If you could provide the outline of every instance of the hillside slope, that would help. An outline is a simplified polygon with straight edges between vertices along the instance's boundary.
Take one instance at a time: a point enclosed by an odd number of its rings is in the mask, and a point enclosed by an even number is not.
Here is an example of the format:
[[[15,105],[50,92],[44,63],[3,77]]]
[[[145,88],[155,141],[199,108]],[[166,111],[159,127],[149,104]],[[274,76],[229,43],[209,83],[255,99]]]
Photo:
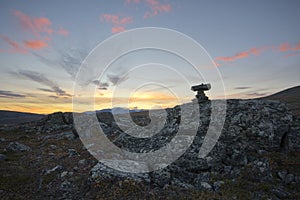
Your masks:
[[[300,86],[296,86],[291,88],[290,88],[268,96],[260,98],[260,99],[267,100],[278,100],[287,103],[287,104],[289,108],[295,115],[300,116]]]
[[[18,124],[26,122],[35,121],[40,119],[45,115],[29,113],[22,112],[8,111],[4,110],[0,110],[0,125],[8,124],[12,125],[13,124]]]

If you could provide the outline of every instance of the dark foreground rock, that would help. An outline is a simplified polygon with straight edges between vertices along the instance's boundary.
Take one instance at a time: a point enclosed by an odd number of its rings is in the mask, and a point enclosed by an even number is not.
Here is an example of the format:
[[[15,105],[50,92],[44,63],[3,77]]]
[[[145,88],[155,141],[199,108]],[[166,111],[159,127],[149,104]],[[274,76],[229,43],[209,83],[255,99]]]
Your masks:
[[[139,182],[143,181],[147,184],[149,183],[155,187],[163,188],[171,185],[190,189],[214,191],[220,193],[224,182],[228,185],[240,181],[241,177],[245,179],[250,179],[255,184],[265,184],[275,188],[275,183],[279,185],[292,184],[299,186],[299,173],[296,180],[293,175],[278,182],[278,178],[273,174],[276,167],[272,165],[272,155],[280,152],[287,155],[292,152],[299,152],[299,143],[300,139],[299,122],[287,109],[285,104],[275,101],[243,100],[228,100],[227,107],[226,119],[221,136],[211,152],[204,158],[199,158],[198,154],[210,121],[210,115],[209,102],[200,105],[200,119],[202,123],[192,144],[188,150],[178,159],[166,168],[148,173],[140,174],[135,174],[117,171],[104,166],[104,164],[98,163],[91,171],[91,176],[89,180],[92,182],[99,182],[106,178],[120,180],[131,180]],[[170,120],[163,130],[158,133],[154,139],[145,140],[140,143],[135,142],[132,138],[113,126],[107,132],[120,132],[116,139],[114,140],[116,144],[134,152],[145,152],[145,150],[163,146],[168,141],[168,137],[172,138],[180,122]],[[180,109],[176,107],[168,112],[172,119],[180,118]],[[251,198],[259,198],[264,192],[253,192]],[[296,167],[300,163],[295,163]],[[137,163],[141,165],[144,163]]]
[[[0,191],[1,199],[176,199],[300,199],[299,191],[300,181],[300,121],[290,113],[285,104],[275,101],[249,100],[227,100],[226,120],[220,137],[211,152],[204,159],[198,156],[202,144],[211,120],[210,103],[200,104],[200,118],[191,122],[183,130],[189,130],[191,126],[196,126],[200,123],[197,133],[190,146],[181,157],[167,167],[148,173],[127,173],[110,168],[93,158],[82,143],[73,125],[73,118],[71,113],[55,113],[47,116],[35,123],[24,124],[13,127],[0,127],[0,152],[1,156],[0,169]],[[151,138],[135,138],[123,132],[119,127],[110,113],[97,113],[100,124],[108,138],[117,146],[125,150],[137,153],[154,151],[169,143],[176,134],[181,120],[181,108],[177,106],[167,110],[167,121],[163,129]],[[133,115],[135,123],[144,125],[150,122],[148,115]],[[123,159],[124,168],[134,166],[137,170],[147,164]],[[191,136],[187,134],[183,139],[189,140]],[[174,149],[175,153],[181,149]],[[158,159],[156,164],[161,164]]]

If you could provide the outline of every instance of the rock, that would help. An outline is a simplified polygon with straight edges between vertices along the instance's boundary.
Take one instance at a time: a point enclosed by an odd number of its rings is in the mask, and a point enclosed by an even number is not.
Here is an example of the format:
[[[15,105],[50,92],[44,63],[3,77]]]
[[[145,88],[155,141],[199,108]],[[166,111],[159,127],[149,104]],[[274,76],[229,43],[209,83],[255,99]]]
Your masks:
[[[55,150],[57,149],[57,146],[55,145],[50,145],[50,149]]]
[[[62,132],[61,134],[64,139],[70,140],[74,140],[78,137],[72,132],[74,131],[65,131],[67,132]]]
[[[294,182],[295,178],[293,174],[287,174],[284,180],[284,181],[286,184],[290,184]]]
[[[211,181],[210,180],[210,173],[208,172],[204,172],[202,173],[197,175],[196,179],[195,180],[196,184],[203,182]]]
[[[278,177],[282,180],[285,180],[286,174],[287,176],[287,171],[286,170],[282,170],[277,173]]]
[[[3,161],[5,161],[7,158],[7,156],[2,154],[0,154],[0,162]]]
[[[68,171],[65,171],[61,173],[60,177],[62,178],[68,175]]]
[[[206,182],[201,182],[199,186],[198,187],[199,189],[204,190],[212,190],[212,186]]]
[[[58,171],[63,169],[64,168],[60,165],[59,165],[55,166],[55,167],[51,169],[46,171],[45,174],[46,175],[47,175],[53,172]]]
[[[59,188],[59,190],[64,191],[71,191],[73,187],[73,186],[69,181],[65,180],[66,181],[62,182]]]
[[[78,166],[83,167],[85,167],[88,163],[86,159],[83,159],[78,161]]]
[[[214,191],[219,192],[220,192],[221,188],[221,187],[224,183],[224,181],[217,181],[213,183],[213,185]]]
[[[79,156],[78,152],[74,149],[68,149],[69,157],[78,156]]]
[[[272,193],[276,195],[278,198],[283,199],[287,199],[285,198],[291,194],[287,192],[280,188],[274,188],[273,190],[272,188]]]
[[[156,186],[163,187],[170,184],[171,179],[171,175],[169,170],[166,168],[158,170],[157,170],[150,173],[151,181],[152,184]]]
[[[0,138],[0,142],[5,142],[7,140],[4,138]]]
[[[185,153],[167,167],[150,173],[150,175],[138,174],[121,173],[98,163],[90,172],[90,182],[97,181],[107,178],[118,179],[130,179],[148,183],[150,178],[150,183],[157,187],[164,187],[170,185],[175,185],[186,188],[194,188],[218,191],[223,183],[217,181],[210,185],[211,177],[224,177],[238,180],[238,178],[244,175],[245,171],[251,175],[255,181],[264,182],[268,182],[273,181],[272,173],[272,169],[266,155],[272,152],[284,149],[288,151],[297,149],[300,145],[297,138],[300,137],[300,128],[298,120],[294,118],[287,108],[286,105],[278,101],[252,100],[226,100],[226,119],[221,134],[211,152],[204,158],[199,158],[198,154],[208,130],[211,119],[211,113],[210,109],[212,101],[199,104],[200,117],[192,120],[182,128],[184,134],[179,138],[178,143],[180,144],[186,141],[193,143],[183,152]],[[151,137],[147,138],[136,138],[124,133],[113,120],[112,115],[101,121],[100,125],[107,137],[113,141],[115,145],[130,152],[141,153],[153,152],[165,146],[172,140],[179,130],[183,106],[191,110],[194,109],[191,103],[171,108],[165,110],[167,114],[164,127]],[[177,148],[173,148],[171,153],[175,153],[185,148],[185,146],[179,144]],[[138,124],[145,124],[145,119],[141,117],[132,120]],[[124,164],[124,168],[128,167],[132,161],[124,161],[124,163],[119,163],[119,167]],[[188,132],[196,127],[196,136],[192,137]],[[295,178],[292,178],[290,174],[287,182],[295,183]],[[153,163],[159,165],[163,159],[157,158]],[[158,119],[162,118],[162,114],[158,113],[155,117]],[[277,175],[285,182],[284,174]],[[95,148],[95,144],[91,143],[89,149]],[[196,114],[191,111],[190,115],[196,117]],[[126,119],[121,123],[126,125]],[[260,194],[257,194],[257,198],[260,198]]]
[[[111,179],[122,180],[128,179],[130,180],[134,180],[138,182],[145,182],[149,183],[150,181],[150,177],[148,173],[129,173],[116,170],[108,167],[100,162],[97,164],[91,169],[89,181],[92,182],[99,182],[103,180]],[[137,163],[133,161],[129,161],[123,160],[125,161],[122,161],[124,165],[126,165],[129,167],[139,167],[140,163]],[[118,162],[116,162],[116,165],[118,165]]]
[[[31,148],[29,146],[22,144],[18,142],[13,142],[9,143],[6,147],[6,150],[9,151],[16,152],[20,152],[31,151]]]

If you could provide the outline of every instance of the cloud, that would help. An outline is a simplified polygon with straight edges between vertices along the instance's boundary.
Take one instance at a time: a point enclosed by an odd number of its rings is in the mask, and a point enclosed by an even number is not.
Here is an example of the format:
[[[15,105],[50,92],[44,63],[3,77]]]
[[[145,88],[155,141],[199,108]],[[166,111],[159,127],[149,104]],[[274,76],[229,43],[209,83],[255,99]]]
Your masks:
[[[145,4],[148,9],[145,13],[144,15],[144,19],[145,18],[153,17],[161,13],[167,12],[171,11],[172,7],[171,4],[165,3],[161,3],[160,1],[156,0],[125,0],[125,4],[127,5],[132,4],[138,4],[142,2]]]
[[[67,49],[69,50],[59,51],[58,53],[59,57],[55,59],[50,59],[41,55],[36,53],[32,53],[33,55],[37,57],[39,61],[49,66],[57,67],[61,67],[62,68],[74,79],[76,76],[78,70],[81,65],[81,64],[84,59],[88,54],[87,50],[71,49]]]
[[[20,53],[25,54],[29,52],[22,46],[22,45],[17,42],[10,39],[9,37],[5,36],[1,36],[2,39],[9,44],[11,48],[8,51],[8,52],[13,53]],[[5,52],[4,49],[3,52]]]
[[[124,27],[120,26],[113,26],[111,30],[113,34],[114,33],[117,33],[122,32],[126,30]]]
[[[260,54],[262,50],[257,48],[252,48],[252,49],[245,51],[237,53],[236,54],[232,56],[222,57],[217,57],[215,60],[219,61],[230,62],[240,59],[249,57],[251,55],[256,55],[254,56],[260,55]]]
[[[105,83],[100,82],[98,85],[98,89],[101,90],[107,90],[107,89],[109,86],[109,84],[104,82]]]
[[[42,84],[42,85],[50,87],[50,89],[38,88],[39,90],[49,92],[55,93],[58,97],[70,97],[72,96],[58,86],[56,83],[50,80],[42,74],[37,72],[26,70],[19,70],[18,72],[14,73],[13,74],[24,77],[35,82]]]
[[[11,47],[12,48],[6,51],[5,50],[1,51],[0,52],[21,53],[26,54],[24,53],[28,53],[29,50],[38,50],[43,49],[43,48],[48,46],[48,42],[52,41],[51,40],[51,36],[54,34],[62,35],[65,36],[69,35],[69,31],[61,27],[57,30],[52,28],[52,23],[48,18],[42,17],[32,17],[20,11],[14,10],[13,9],[12,13],[17,19],[22,30],[22,31],[27,32],[31,34],[31,37],[34,36],[34,39],[25,39],[24,37],[24,40],[23,45],[21,42],[17,42],[10,39],[9,37],[5,36],[1,36],[2,39],[8,43]]]
[[[240,90],[250,89],[252,87],[236,87],[233,89]]]
[[[98,89],[101,90],[107,90],[109,86],[109,84],[105,82],[101,82],[98,80],[93,80],[92,83],[96,85],[97,87],[98,85]]]
[[[280,47],[277,47],[277,51],[281,52],[296,51],[300,50],[300,43],[296,44],[294,47],[288,43],[283,43],[278,46]]]
[[[60,35],[67,36],[69,35],[69,31],[61,27],[55,32]]]
[[[127,29],[124,28],[129,24],[133,22],[133,21],[132,17],[123,17],[123,18],[118,15],[108,14],[102,14],[100,17],[100,21],[103,22],[111,23],[113,25],[112,29],[112,33],[116,33],[121,32]]]
[[[146,6],[147,4],[150,9],[150,11],[148,11],[144,14],[144,18],[147,18],[152,17],[164,12],[169,12],[171,9],[171,5],[169,4],[163,4],[156,0],[145,0]]]
[[[300,54],[300,52],[293,52],[295,53],[291,53],[284,55],[284,58],[286,58],[298,55]]]
[[[47,46],[48,46],[48,44],[42,40],[33,40],[29,41],[24,41],[24,46],[31,49],[36,49],[34,50],[38,49],[41,49]]]
[[[252,48],[248,50],[237,53],[235,55],[231,56],[227,56],[223,57],[224,56],[218,57],[216,57],[215,60],[217,66],[220,66],[220,64],[216,62],[220,61],[227,62],[232,62],[237,60],[240,59],[246,58],[252,55],[253,56],[259,56],[260,54],[270,48],[266,47],[260,47],[258,48]]]
[[[0,98],[15,98],[13,97],[20,98],[25,98],[26,96],[22,94],[13,93],[12,91],[0,90]]]
[[[252,97],[260,97],[268,95],[268,93],[264,93],[252,92],[254,93],[250,93],[246,94],[247,96]]]
[[[52,29],[51,28],[52,23],[48,18],[40,17],[42,18],[35,17],[31,17],[20,11],[14,10],[12,12],[15,17],[17,17],[18,20],[20,25],[23,30],[29,32],[37,37],[38,37],[42,36],[39,34],[44,33],[51,34],[55,31]]]
[[[119,75],[113,74],[108,74],[107,77],[108,79],[114,86],[119,84],[124,81],[128,79],[128,77],[126,76],[124,77]]]

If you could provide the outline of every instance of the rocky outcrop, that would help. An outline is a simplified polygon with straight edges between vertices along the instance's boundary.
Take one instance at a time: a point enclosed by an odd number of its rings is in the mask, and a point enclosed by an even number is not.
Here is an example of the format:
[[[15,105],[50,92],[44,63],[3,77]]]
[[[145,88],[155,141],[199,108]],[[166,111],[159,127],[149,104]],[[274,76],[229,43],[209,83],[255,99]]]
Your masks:
[[[18,142],[12,142],[8,144],[6,148],[6,151],[16,152],[20,152],[31,151],[31,148],[29,146],[22,144]]]
[[[272,167],[268,158],[272,152],[282,152],[299,151],[300,145],[300,128],[299,121],[290,113],[285,104],[278,101],[246,100],[228,100],[227,105],[226,118],[222,133],[216,144],[210,153],[204,158],[199,158],[198,153],[201,146],[210,121],[210,102],[200,103],[200,125],[197,134],[192,144],[182,156],[174,162],[165,168],[148,173],[140,174],[134,174],[122,172],[111,169],[99,162],[91,171],[90,182],[94,182],[101,181],[106,178],[110,179],[114,178],[118,180],[129,179],[146,182],[158,187],[164,187],[168,185],[175,185],[190,188],[219,191],[224,183],[222,180],[225,177],[233,179],[240,177],[243,171],[247,171],[259,182],[265,182],[272,181],[274,178],[271,172]],[[108,136],[116,145],[132,152],[146,152],[152,149],[156,150],[169,142],[176,133],[180,122],[180,106],[172,109],[168,109],[168,122],[161,131],[152,138],[140,139],[135,139],[121,131],[115,123],[105,123],[101,125]],[[284,180],[288,179],[292,183],[296,183],[299,178],[290,178],[283,177]],[[142,163],[135,163],[136,166]],[[194,121],[189,124],[193,125]]]

